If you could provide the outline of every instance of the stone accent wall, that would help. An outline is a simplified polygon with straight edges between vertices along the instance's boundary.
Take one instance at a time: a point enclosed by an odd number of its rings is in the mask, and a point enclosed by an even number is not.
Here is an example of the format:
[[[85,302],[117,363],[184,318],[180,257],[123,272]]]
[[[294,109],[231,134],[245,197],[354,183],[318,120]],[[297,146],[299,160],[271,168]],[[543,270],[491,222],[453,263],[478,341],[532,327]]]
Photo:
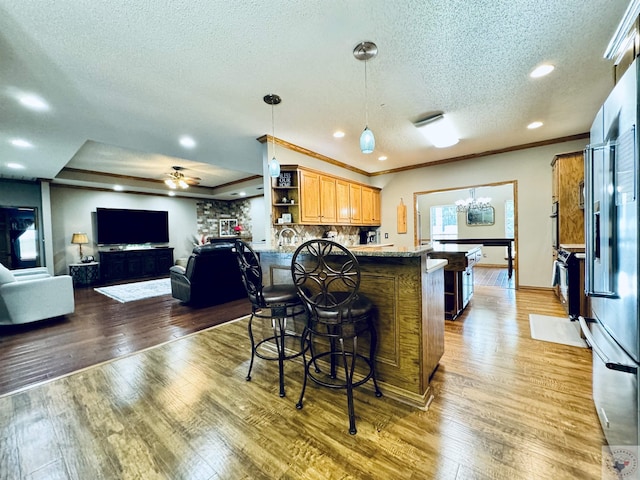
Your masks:
[[[250,204],[249,200],[220,201],[214,200],[197,201],[197,222],[198,240],[219,236],[219,220],[233,218],[237,219],[238,223],[243,229],[243,236],[251,236],[252,226],[250,215]]]

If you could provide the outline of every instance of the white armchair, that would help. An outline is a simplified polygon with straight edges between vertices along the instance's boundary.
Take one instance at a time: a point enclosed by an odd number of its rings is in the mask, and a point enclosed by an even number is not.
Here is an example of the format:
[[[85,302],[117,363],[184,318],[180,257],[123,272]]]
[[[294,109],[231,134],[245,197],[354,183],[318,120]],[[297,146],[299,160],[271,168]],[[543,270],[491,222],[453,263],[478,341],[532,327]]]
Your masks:
[[[37,268],[11,271],[0,264],[0,325],[22,324],[69,314],[74,312],[75,306],[72,277],[68,275],[50,276],[46,269],[41,267]]]

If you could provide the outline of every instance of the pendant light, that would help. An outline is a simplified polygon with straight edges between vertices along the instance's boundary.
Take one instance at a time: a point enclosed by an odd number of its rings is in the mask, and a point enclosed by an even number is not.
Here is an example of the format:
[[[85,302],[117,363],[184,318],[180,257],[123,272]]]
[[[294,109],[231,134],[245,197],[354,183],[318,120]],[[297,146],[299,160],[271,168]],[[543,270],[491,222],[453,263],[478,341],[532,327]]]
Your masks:
[[[358,60],[364,61],[365,67],[365,81],[364,85],[365,95],[365,127],[360,138],[360,143],[361,153],[368,154],[372,153],[375,147],[375,140],[373,132],[368,127],[368,96],[367,73],[367,61],[377,55],[378,51],[376,44],[369,41],[363,41],[354,48],[353,53],[354,57]]]
[[[269,94],[263,97],[264,102],[271,105],[272,121],[272,144],[273,156],[271,160],[268,165],[269,173],[270,177],[277,178],[280,174],[280,165],[276,158],[275,153],[275,134],[274,111],[274,105],[277,105],[281,103],[281,97],[275,94]]]

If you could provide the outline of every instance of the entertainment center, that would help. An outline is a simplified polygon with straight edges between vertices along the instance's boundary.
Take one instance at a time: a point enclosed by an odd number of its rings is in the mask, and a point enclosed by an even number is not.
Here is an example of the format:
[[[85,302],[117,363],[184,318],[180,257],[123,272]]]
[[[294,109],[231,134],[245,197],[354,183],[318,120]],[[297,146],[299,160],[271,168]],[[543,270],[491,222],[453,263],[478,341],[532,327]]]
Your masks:
[[[170,267],[173,265],[173,248],[169,247],[146,248],[148,249],[132,250],[100,251],[100,258],[103,282],[109,282],[137,278],[164,276],[168,276]]]
[[[96,208],[97,240],[98,245],[104,248],[100,250],[100,265],[103,283],[137,278],[167,276],[170,268],[173,264],[173,248],[165,246],[169,242],[168,211],[101,208]],[[166,244],[157,246],[153,244]]]

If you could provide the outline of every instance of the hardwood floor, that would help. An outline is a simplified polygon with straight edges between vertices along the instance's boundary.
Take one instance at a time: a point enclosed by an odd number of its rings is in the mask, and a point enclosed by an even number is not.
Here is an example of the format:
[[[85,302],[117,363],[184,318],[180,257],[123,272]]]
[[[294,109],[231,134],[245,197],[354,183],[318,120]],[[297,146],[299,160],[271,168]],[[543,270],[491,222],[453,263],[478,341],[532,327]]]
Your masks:
[[[508,278],[508,268],[486,267],[480,264],[474,267],[474,285],[479,286],[494,286],[504,288],[515,288],[515,272],[513,272],[512,277]]]
[[[256,361],[251,382],[244,381],[250,356],[245,320],[225,324],[0,398],[0,478],[8,478],[283,479],[600,479],[603,438],[590,395],[591,351],[530,338],[528,314],[564,315],[552,292],[525,291],[479,286],[467,310],[455,321],[446,321],[445,354],[432,380],[434,398],[428,411],[417,410],[384,397],[376,398],[370,384],[355,390],[358,434],[349,436],[345,392],[308,385],[303,410],[294,408],[301,385],[301,363],[286,363],[287,397],[278,397],[277,362]],[[96,310],[92,322],[116,322],[121,315],[132,321],[137,314],[164,316],[176,308],[157,298],[155,305],[138,302],[118,306],[118,315],[107,304]],[[80,296],[78,316],[90,315],[82,304],[96,301],[90,291]],[[187,325],[192,314],[182,313],[182,322]],[[27,341],[20,347],[16,341],[13,348],[30,348]]]
[[[185,305],[168,295],[123,304],[95,292],[90,288],[75,288],[76,309],[74,314],[38,323],[0,327],[0,396],[6,393],[134,352],[249,314],[252,308],[248,299],[237,300],[224,305],[195,309]]]

